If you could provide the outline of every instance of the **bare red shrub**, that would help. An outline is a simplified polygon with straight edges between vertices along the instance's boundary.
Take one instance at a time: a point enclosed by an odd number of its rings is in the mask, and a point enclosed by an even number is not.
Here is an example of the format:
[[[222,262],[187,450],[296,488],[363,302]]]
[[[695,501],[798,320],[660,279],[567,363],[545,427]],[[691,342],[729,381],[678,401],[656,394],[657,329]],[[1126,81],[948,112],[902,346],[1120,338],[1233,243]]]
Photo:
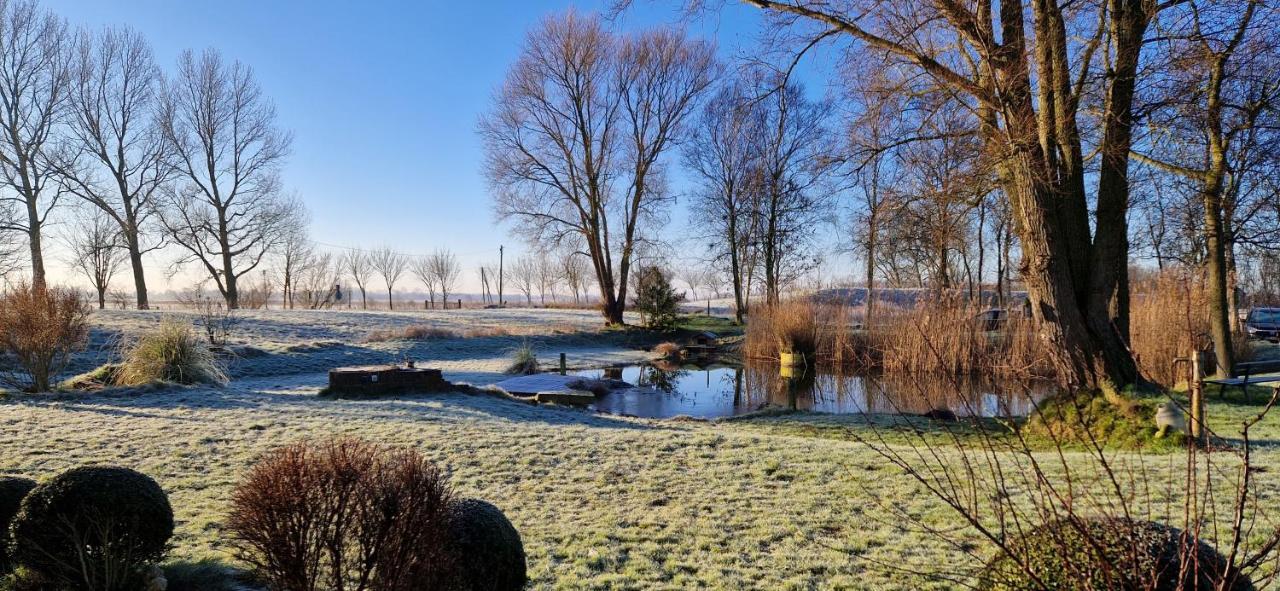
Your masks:
[[[34,286],[23,283],[8,290],[0,298],[0,351],[11,359],[16,368],[0,371],[0,380],[13,387],[35,392],[50,391],[52,379],[65,368],[73,353],[83,348],[88,338],[88,317],[91,311],[81,293],[68,288]]]
[[[228,525],[238,556],[252,566],[271,588],[281,591],[313,591],[339,588],[348,591],[406,591],[444,589],[452,563],[446,548],[447,517],[452,495],[441,474],[432,463],[413,450],[381,447],[358,439],[342,438],[316,443],[299,443],[275,450],[258,463],[235,492]]]

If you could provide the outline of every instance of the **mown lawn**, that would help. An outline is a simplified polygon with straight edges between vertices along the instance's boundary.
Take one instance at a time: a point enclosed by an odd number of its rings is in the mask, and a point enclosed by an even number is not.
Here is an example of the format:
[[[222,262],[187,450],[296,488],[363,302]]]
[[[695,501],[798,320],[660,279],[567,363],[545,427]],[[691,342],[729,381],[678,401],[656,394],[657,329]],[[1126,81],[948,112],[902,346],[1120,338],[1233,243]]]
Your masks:
[[[387,444],[415,446],[447,468],[457,493],[482,497],[503,508],[523,535],[534,589],[923,589],[952,587],[897,570],[934,572],[973,565],[962,553],[921,533],[886,508],[891,507],[938,527],[956,524],[955,516],[861,440],[874,432],[858,418],[792,414],[716,423],[614,419],[571,410],[531,406],[490,396],[461,394],[376,401],[323,400],[313,396],[323,376],[239,380],[227,389],[174,389],[128,398],[55,399],[23,397],[0,401],[0,471],[42,478],[81,463],[116,463],[151,473],[168,490],[180,521],[172,559],[231,558],[221,527],[231,493],[241,475],[264,450],[301,439],[349,433]],[[1280,492],[1280,418],[1272,416],[1256,430],[1262,500],[1271,507]],[[1176,483],[1184,466],[1181,453],[1147,454],[1122,450],[1115,458],[1163,483]],[[1213,428],[1225,434],[1260,407],[1214,400],[1209,410]],[[1089,456],[1077,451],[1066,453],[1068,464],[1087,470]],[[887,445],[902,446],[913,441],[908,432],[894,432]],[[954,448],[941,451],[945,462],[957,458]],[[979,548],[982,540],[960,532]]]

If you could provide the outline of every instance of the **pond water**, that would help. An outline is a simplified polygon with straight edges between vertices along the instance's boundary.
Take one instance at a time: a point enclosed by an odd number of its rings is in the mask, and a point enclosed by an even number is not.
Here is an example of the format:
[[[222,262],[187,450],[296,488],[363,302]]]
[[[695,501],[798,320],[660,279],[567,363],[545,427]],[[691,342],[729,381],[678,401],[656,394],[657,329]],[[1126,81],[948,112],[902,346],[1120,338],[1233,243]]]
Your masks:
[[[599,412],[651,418],[664,418],[682,415],[705,418],[725,417],[771,408],[789,409],[830,413],[922,414],[941,409],[950,410],[955,416],[1018,417],[1030,414],[1034,403],[1054,392],[1050,384],[1024,384],[1000,383],[946,375],[901,376],[852,374],[827,371],[796,371],[799,377],[782,377],[778,365],[746,366],[715,365],[704,367],[664,365],[642,365],[573,372],[584,377],[622,379],[638,388],[612,391],[598,398],[591,408]]]

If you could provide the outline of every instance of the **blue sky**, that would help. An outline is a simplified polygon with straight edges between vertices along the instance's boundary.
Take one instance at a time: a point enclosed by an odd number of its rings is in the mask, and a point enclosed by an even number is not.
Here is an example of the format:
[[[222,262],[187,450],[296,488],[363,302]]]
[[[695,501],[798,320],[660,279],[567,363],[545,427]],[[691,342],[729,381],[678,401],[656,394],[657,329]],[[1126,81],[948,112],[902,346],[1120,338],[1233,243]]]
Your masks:
[[[518,2],[337,2],[327,1],[43,0],[42,4],[68,19],[73,26],[129,25],[148,37],[162,66],[169,71],[182,49],[212,47],[252,66],[265,91],[276,102],[280,125],[295,132],[294,151],[283,173],[286,187],[299,192],[313,213],[313,238],[325,244],[367,247],[388,244],[406,253],[423,253],[445,245],[459,254],[467,268],[464,276],[470,284],[473,264],[495,258],[500,242],[516,253],[525,247],[495,223],[481,172],[482,152],[475,130],[478,117],[489,107],[491,95],[519,53],[526,31],[545,15],[575,7],[584,11],[601,11],[608,2],[553,0]],[[762,19],[755,9],[731,2],[719,13],[690,24],[694,32],[714,38],[725,58],[751,49]],[[678,1],[642,1],[618,23],[624,28],[679,19]]]

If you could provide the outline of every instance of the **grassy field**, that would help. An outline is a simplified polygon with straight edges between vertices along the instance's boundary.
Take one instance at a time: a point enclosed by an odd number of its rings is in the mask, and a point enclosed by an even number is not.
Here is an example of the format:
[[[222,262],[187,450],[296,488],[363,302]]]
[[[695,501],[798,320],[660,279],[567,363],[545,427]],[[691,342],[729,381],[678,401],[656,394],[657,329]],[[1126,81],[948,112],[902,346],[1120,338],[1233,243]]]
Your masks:
[[[658,421],[605,417],[574,410],[532,406],[494,396],[454,394],[369,401],[331,400],[314,396],[325,380],[321,373],[242,377],[224,389],[178,388],[121,396],[13,397],[0,401],[0,471],[43,479],[77,464],[108,463],[133,467],[154,476],[169,492],[179,520],[172,560],[230,559],[221,526],[233,487],[260,453],[302,439],[347,434],[417,448],[445,467],[458,494],[485,498],[504,509],[523,535],[533,589],[943,589],[951,585],[901,573],[892,567],[931,571],[972,564],[963,553],[940,543],[893,516],[885,504],[939,527],[956,523],[953,514],[859,440],[874,432],[856,417],[790,414],[718,422]],[[1264,507],[1280,498],[1280,417],[1269,417],[1254,433],[1263,470],[1258,477]],[[1176,482],[1184,466],[1182,455],[1117,452],[1117,457],[1149,474],[1158,483]],[[1214,428],[1228,437],[1258,405],[1215,400],[1208,411]],[[490,369],[458,360],[457,371],[475,376]],[[1088,456],[1072,451],[1066,461],[1087,470]],[[889,435],[888,445],[906,444],[906,435]],[[1265,524],[1280,524],[1280,516],[1267,514]]]

